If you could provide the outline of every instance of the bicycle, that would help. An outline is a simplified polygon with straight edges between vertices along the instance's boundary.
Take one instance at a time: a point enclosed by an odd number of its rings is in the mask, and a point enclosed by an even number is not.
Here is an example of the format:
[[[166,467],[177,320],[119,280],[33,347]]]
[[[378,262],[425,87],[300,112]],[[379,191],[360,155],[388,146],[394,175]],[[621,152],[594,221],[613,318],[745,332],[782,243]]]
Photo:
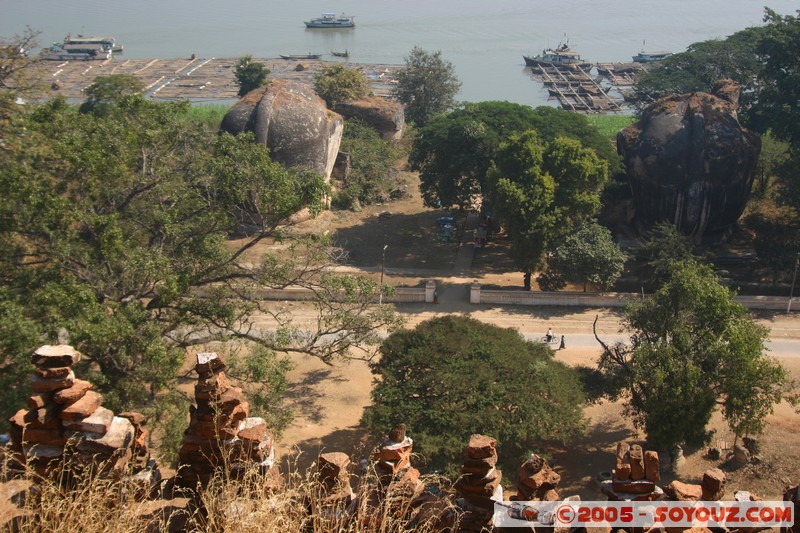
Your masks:
[[[545,344],[558,345],[560,344],[560,336],[556,335],[552,335],[548,341],[548,336],[544,335],[540,340],[541,342]]]

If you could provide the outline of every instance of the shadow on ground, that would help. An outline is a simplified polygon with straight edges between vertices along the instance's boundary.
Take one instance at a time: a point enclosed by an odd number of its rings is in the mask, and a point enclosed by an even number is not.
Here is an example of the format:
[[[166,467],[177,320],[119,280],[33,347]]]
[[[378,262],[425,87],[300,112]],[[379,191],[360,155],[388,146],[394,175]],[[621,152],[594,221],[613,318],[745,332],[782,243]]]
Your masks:
[[[319,438],[308,439],[295,444],[293,452],[285,454],[281,462],[281,471],[285,472],[296,471],[304,471],[313,464],[321,453],[342,452],[348,455],[353,463],[358,464],[362,457],[367,457],[377,443],[377,440],[371,438],[367,430],[359,426],[352,426],[347,428],[334,431]]]
[[[383,244],[388,245],[385,254],[385,267],[394,269],[403,268],[449,270],[453,268],[458,250],[461,235],[458,230],[450,242],[443,242],[438,239],[442,232],[436,220],[445,211],[431,211],[415,214],[394,214],[387,211],[381,214],[368,217],[360,224],[336,230],[332,235],[334,245],[348,251],[348,264],[361,267],[380,267],[383,259]],[[463,219],[459,221],[458,228],[463,227]]]
[[[320,422],[323,418],[323,406],[319,405],[316,400],[317,396],[314,389],[318,385],[324,381],[328,383],[339,383],[348,381],[340,376],[333,376],[331,370],[324,369],[322,370],[312,370],[305,375],[302,380],[291,385],[285,393],[284,396],[291,408],[295,410],[300,417],[307,419],[315,423]]]

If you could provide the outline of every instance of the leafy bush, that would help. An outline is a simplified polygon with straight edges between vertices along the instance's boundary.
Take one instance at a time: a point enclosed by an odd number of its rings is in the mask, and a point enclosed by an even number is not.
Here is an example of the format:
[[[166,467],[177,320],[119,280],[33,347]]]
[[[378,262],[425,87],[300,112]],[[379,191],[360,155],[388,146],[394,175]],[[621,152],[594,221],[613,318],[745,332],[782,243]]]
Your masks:
[[[314,89],[330,106],[334,106],[338,103],[345,101],[357,99],[366,96],[369,92],[369,85],[365,76],[359,71],[339,65],[336,65],[326,68],[320,73],[315,76],[315,82]]]
[[[381,359],[371,364],[377,379],[372,394],[372,405],[365,411],[362,422],[377,435],[403,421],[415,440],[415,450],[435,469],[450,471],[461,464],[461,453],[472,432],[480,432],[498,439],[500,460],[514,470],[537,443],[545,439],[567,439],[579,433],[585,424],[582,415],[583,394],[577,372],[552,358],[551,349],[542,343],[525,341],[515,329],[494,326],[463,316],[446,316],[422,322],[415,329],[396,332],[387,338],[381,348]]]
[[[387,200],[389,193],[395,185],[393,164],[396,158],[396,153],[388,143],[382,139],[376,131],[359,120],[350,120],[346,122],[340,151],[349,153],[351,161],[351,168],[333,202],[335,207],[345,209],[353,207],[357,203],[365,205]]]

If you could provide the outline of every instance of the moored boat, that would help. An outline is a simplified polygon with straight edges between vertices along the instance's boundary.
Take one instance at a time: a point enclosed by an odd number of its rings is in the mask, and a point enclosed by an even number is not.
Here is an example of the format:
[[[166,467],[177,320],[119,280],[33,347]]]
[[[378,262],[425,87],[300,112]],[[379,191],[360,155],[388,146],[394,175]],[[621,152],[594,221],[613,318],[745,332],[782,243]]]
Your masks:
[[[112,55],[111,49],[99,44],[62,44],[54,43],[51,47],[42,51],[41,58],[45,60],[71,60],[75,61],[102,60],[110,59]]]
[[[574,69],[590,69],[593,64],[583,61],[579,53],[572,51],[566,43],[560,45],[555,49],[544,49],[541,54],[534,56],[527,56],[523,55],[527,67],[550,67]]]
[[[123,53],[123,47],[121,44],[117,44],[115,38],[110,36],[85,36],[81,35],[73,36],[69,33],[62,43],[65,45],[98,45],[108,49],[113,53]]]
[[[305,54],[283,55],[284,54],[279,55],[280,58],[288,60],[313,60],[320,59],[321,54],[312,54]]]
[[[306,28],[310,28],[314,29],[321,28],[353,28],[355,25],[353,16],[342,15],[338,16],[334,13],[323,13],[321,17],[313,19],[309,21],[305,21]]]
[[[643,50],[636,55],[632,56],[633,61],[637,63],[648,63],[653,62],[660,61],[672,55],[672,52],[663,51],[655,52],[646,52]]]
[[[349,57],[349,53],[348,50],[346,50],[343,52],[332,51],[331,54],[336,57],[340,57],[347,58]]]

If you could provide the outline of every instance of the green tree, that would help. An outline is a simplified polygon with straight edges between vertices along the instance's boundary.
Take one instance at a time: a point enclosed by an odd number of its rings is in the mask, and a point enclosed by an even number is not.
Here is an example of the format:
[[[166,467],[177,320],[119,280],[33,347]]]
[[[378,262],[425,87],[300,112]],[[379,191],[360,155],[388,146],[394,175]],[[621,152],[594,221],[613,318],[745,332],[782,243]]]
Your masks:
[[[661,286],[668,280],[675,265],[699,258],[696,247],[691,238],[680,233],[674,225],[666,220],[657,224],[642,237],[644,237],[635,251],[635,258],[642,266],[639,272],[640,279],[648,286],[656,288]]]
[[[610,231],[593,220],[583,224],[572,234],[567,236],[562,243],[557,244],[552,254],[547,261],[547,268],[537,279],[539,286],[544,290],[557,290],[563,288],[567,282],[582,283],[585,292],[589,282],[602,290],[610,288],[622,274],[627,256],[614,241]]]
[[[416,45],[405,59],[405,68],[398,73],[394,94],[395,98],[405,106],[405,117],[418,126],[423,126],[435,115],[446,112],[455,107],[456,103],[455,97],[459,92],[461,84],[456,75],[454,65],[441,57],[441,51],[430,53]]]
[[[234,69],[234,74],[236,79],[236,83],[239,87],[238,96],[241,97],[249,92],[266,84],[270,70],[262,63],[254,61],[251,55],[245,55],[239,59]]]
[[[143,83],[133,76],[125,74],[115,74],[113,75],[97,77],[94,82],[86,88],[85,92],[87,96],[86,100],[80,107],[81,113],[93,113],[97,115],[107,113],[124,97],[130,95],[140,95],[144,89]]]
[[[785,399],[795,401],[792,391],[793,384],[784,368],[765,353],[766,328],[755,323],[742,306],[733,301],[733,293],[721,285],[707,266],[689,262],[674,266],[670,280],[651,297],[631,303],[626,309],[625,322],[631,334],[631,345],[604,346],[598,368],[609,384],[608,395],[621,395],[626,401],[626,411],[637,427],[644,429],[650,442],[660,448],[681,444],[701,446],[711,438],[707,426],[713,412],[719,408],[732,430],[739,435],[760,433],[775,403]]]
[[[364,74],[354,69],[345,67],[341,65],[335,65],[325,68],[315,76],[315,83],[314,88],[318,95],[325,100],[330,107],[332,107],[341,102],[363,98],[369,93],[369,84]]]
[[[506,102],[466,103],[462,108],[434,118],[415,137],[409,159],[410,169],[420,171],[420,189],[426,205],[433,207],[448,207],[454,205],[463,209],[473,208],[477,198],[488,202],[491,187],[486,177],[501,144],[513,134],[532,129],[537,131],[542,140],[550,142],[560,135],[580,140],[583,145],[594,149],[612,170],[621,168],[619,158],[609,140],[603,136],[581,115],[543,106],[535,109],[523,105]]]
[[[633,100],[643,107],[664,96],[696,92],[710,92],[716,82],[721,79],[732,79],[742,86],[742,95],[740,103],[745,111],[752,104],[758,88],[757,77],[763,67],[756,53],[756,45],[764,29],[758,27],[751,27],[724,38],[694,43],[684,52],[674,54],[660,62],[653,68],[636,76]]]
[[[0,38],[0,93],[11,93],[29,97],[35,97],[39,95],[42,88],[35,71],[38,60],[30,57],[30,52],[38,46],[38,36],[41,34],[28,27],[22,35],[16,35],[7,39]]]
[[[484,433],[497,438],[500,449],[500,457],[515,468],[540,441],[553,439],[566,440],[579,433],[584,426],[582,411],[583,394],[575,371],[552,358],[552,350],[542,343],[526,342],[516,330],[486,324],[464,316],[446,316],[425,321],[414,329],[395,332],[383,342],[380,359],[370,364],[376,379],[372,395],[372,405],[365,410],[362,422],[378,436],[401,422],[407,424],[409,432],[415,440],[415,448],[434,469],[452,469],[459,462],[464,445],[472,433]]]
[[[358,204],[372,204],[388,198],[390,192],[396,184],[394,177],[396,173],[393,166],[397,156],[388,142],[384,141],[376,131],[361,121],[352,119],[346,121],[340,150],[349,154],[351,159],[351,169],[344,182],[334,199],[334,204],[341,208],[350,208]]]
[[[280,370],[279,353],[300,352],[332,363],[339,358],[359,357],[358,349],[377,345],[376,327],[393,327],[397,317],[387,308],[372,305],[379,288],[369,280],[327,274],[330,256],[323,240],[290,233],[289,218],[301,210],[318,211],[327,188],[321,176],[283,168],[250,136],[218,135],[183,119],[188,103],[155,103],[138,96],[125,96],[108,115],[80,114],[59,99],[37,106],[9,106],[9,112],[22,113],[15,122],[0,122],[0,138],[16,139],[23,130],[25,142],[8,143],[0,155],[0,308],[10,332],[1,345],[2,368],[23,368],[33,349],[64,336],[87,357],[79,369],[103,392],[110,408],[149,408],[160,401],[162,390],[173,388],[187,348],[237,340],[239,364],[230,365],[253,392],[249,398],[266,398],[281,380],[265,379],[264,369]],[[315,294],[316,319],[302,328],[291,323],[291,317],[258,298],[259,290],[290,286],[309,287]],[[284,239],[286,250],[254,254],[255,246],[269,238]],[[6,388],[6,396],[28,389],[25,380]],[[274,325],[256,327],[256,320],[267,320]]]
[[[781,279],[787,280],[791,278],[800,250],[800,221],[797,216],[797,212],[790,208],[783,207],[770,210],[759,210],[748,215],[745,220],[748,229],[754,232],[753,245],[760,264],[768,268],[771,273],[772,282],[773,286]]]
[[[757,53],[764,65],[759,78],[763,87],[758,95],[759,110],[766,126],[777,138],[788,143],[789,151],[787,159],[780,167],[781,186],[780,199],[791,205],[800,212],[800,182],[798,178],[800,167],[800,114],[797,103],[800,98],[800,90],[797,85],[800,80],[800,61],[793,52],[800,42],[800,17],[789,15],[783,16],[770,9],[766,9],[764,30],[757,44]]]
[[[530,290],[532,273],[543,266],[546,253],[583,222],[593,216],[600,207],[599,195],[607,179],[607,165],[592,149],[583,147],[579,141],[564,137],[558,137],[550,143],[544,143],[532,129],[521,134],[512,135],[501,147],[495,160],[496,166],[488,172],[492,186],[492,203],[511,241],[511,256],[524,275],[525,290]]]

